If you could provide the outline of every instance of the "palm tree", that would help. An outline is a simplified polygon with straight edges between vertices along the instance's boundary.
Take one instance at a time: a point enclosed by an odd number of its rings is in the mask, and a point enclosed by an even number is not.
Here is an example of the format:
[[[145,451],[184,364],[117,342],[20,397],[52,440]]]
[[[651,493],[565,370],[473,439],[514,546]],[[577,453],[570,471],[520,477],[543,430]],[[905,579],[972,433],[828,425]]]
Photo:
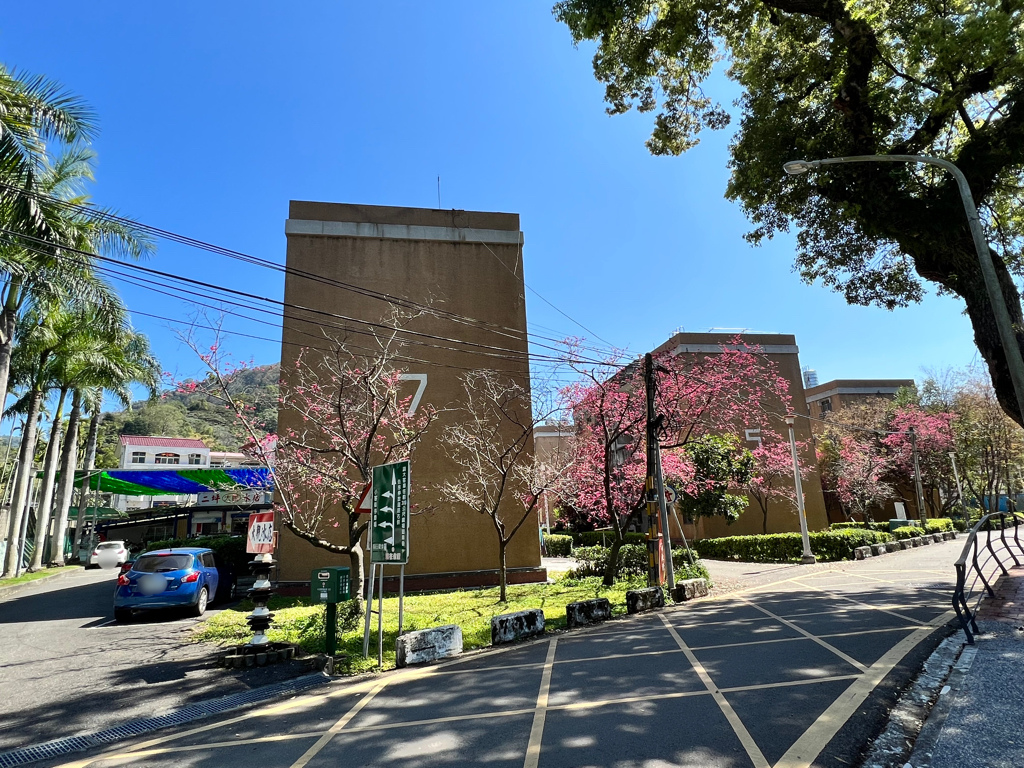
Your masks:
[[[150,350],[148,337],[127,327],[115,333],[90,333],[87,345],[68,361],[63,380],[73,391],[72,407],[60,462],[60,479],[54,509],[54,525],[51,543],[51,559],[58,565],[64,565],[64,544],[76,470],[78,431],[83,406],[88,400],[94,413],[99,410],[104,389],[110,393],[126,408],[130,408],[132,400],[131,384],[141,385],[154,394],[160,382],[160,366]],[[80,503],[78,531],[84,530],[83,510]],[[83,501],[87,484],[83,482]],[[90,453],[95,457],[95,442]],[[85,452],[88,459],[90,452],[88,445]]]

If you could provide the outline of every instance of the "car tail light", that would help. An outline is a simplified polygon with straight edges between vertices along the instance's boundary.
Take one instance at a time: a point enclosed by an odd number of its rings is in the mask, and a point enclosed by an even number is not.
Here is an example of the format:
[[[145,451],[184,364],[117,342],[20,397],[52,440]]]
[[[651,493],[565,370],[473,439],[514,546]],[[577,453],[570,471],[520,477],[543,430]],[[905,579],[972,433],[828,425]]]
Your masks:
[[[130,584],[130,580],[126,574],[122,573],[118,575],[117,584],[120,586],[126,586]]]
[[[99,549],[95,550],[94,551],[92,554],[94,556],[98,556],[99,554]]]
[[[190,583],[195,582],[199,579],[200,573],[199,571],[193,571],[181,579],[181,583]]]

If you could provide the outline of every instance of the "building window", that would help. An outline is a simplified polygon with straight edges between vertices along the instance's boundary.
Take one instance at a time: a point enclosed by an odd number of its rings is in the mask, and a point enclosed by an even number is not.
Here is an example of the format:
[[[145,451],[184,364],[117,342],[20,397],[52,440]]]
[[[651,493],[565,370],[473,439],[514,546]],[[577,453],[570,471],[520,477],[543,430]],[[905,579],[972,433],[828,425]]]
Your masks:
[[[819,403],[820,411],[820,415],[823,417],[828,413],[832,411],[832,406],[830,398],[823,398]]]
[[[155,464],[161,464],[176,465],[180,463],[180,456],[175,453],[160,453],[155,456]]]
[[[142,463],[146,463],[146,453],[137,451],[131,453],[131,463],[136,464]]]
[[[194,453],[189,454],[188,465],[203,465],[203,459],[202,454]]]

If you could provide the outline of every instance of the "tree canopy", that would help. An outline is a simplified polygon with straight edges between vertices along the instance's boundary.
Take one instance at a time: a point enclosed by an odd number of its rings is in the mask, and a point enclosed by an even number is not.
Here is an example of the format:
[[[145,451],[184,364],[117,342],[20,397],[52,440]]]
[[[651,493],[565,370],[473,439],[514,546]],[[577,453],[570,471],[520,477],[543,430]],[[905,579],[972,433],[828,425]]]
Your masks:
[[[866,163],[834,166],[809,176],[789,177],[781,169],[788,160],[876,154],[927,154],[951,160],[964,172],[985,224],[994,262],[1020,345],[1024,345],[1021,302],[1015,279],[1023,274],[1024,214],[1021,205],[1024,164],[1024,61],[1020,46],[1024,15],[1022,0],[762,0],[565,0],[555,6],[556,17],[568,25],[575,41],[596,40],[595,75],[605,86],[609,113],[658,111],[648,147],[655,154],[681,154],[696,144],[702,130],[726,128],[732,115],[703,88],[717,63],[724,60],[727,75],[743,89],[737,105],[740,123],[731,146],[729,198],[739,202],[754,226],[746,237],[755,244],[795,225],[798,229],[796,267],[806,282],[819,282],[843,294],[849,303],[894,308],[921,300],[926,283],[963,299],[1002,408],[1022,424],[955,179],[940,169],[916,165]]]

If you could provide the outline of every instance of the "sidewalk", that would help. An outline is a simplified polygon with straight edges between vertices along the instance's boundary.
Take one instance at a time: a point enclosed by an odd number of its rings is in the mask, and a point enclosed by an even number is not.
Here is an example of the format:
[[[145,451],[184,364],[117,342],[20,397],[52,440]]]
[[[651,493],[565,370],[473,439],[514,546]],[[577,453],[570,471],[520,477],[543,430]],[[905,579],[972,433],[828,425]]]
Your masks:
[[[1017,767],[1024,765],[1024,736],[1019,728],[1024,709],[1024,567],[1015,567],[996,583],[995,598],[983,600],[977,619],[981,632],[974,646],[967,646],[951,676],[946,694],[952,699],[936,703],[933,717],[938,735],[923,732],[908,763],[913,768],[960,768],[964,766],[985,766],[989,768]]]

